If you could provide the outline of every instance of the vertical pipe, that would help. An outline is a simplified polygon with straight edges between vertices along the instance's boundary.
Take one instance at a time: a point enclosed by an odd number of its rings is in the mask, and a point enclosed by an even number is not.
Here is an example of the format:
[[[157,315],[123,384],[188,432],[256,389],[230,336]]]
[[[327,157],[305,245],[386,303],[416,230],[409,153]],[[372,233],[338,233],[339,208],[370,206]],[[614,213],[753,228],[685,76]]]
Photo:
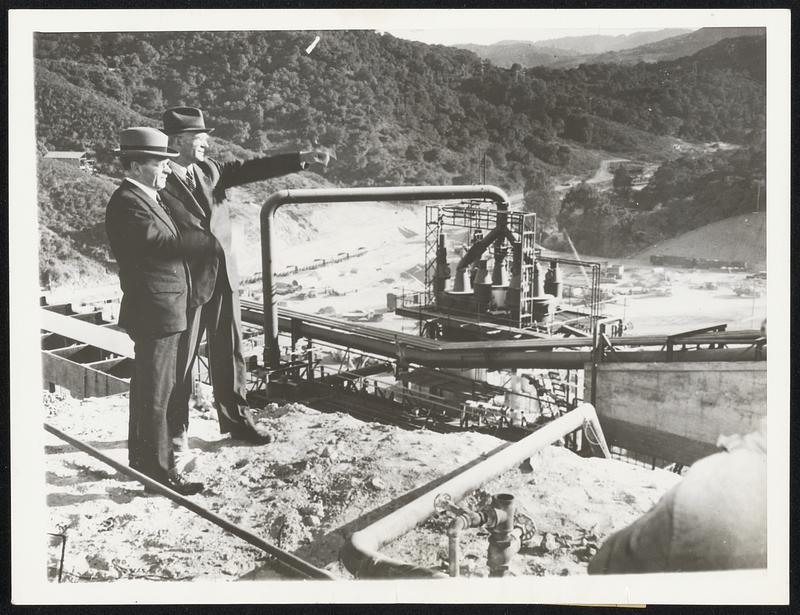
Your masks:
[[[459,569],[460,567],[460,537],[459,533],[454,532],[448,534],[448,551],[449,573],[451,577],[458,577],[460,573]]]
[[[507,573],[514,551],[511,539],[511,533],[514,527],[515,499],[512,494],[498,494],[493,497],[492,506],[495,512],[495,524],[490,529],[490,533],[487,558],[490,571],[489,577],[502,577]]]
[[[278,318],[272,284],[273,280],[272,228],[274,220],[274,209],[265,206],[261,211],[260,219],[261,223],[262,273],[262,287],[264,310],[264,334],[265,338],[264,357],[265,368],[277,368],[280,363],[280,353],[278,345]]]
[[[600,338],[599,331],[599,321],[595,320],[593,330],[593,343],[591,357],[592,357],[591,374],[591,391],[590,402],[594,408],[596,406],[597,375],[599,356],[599,342]]]

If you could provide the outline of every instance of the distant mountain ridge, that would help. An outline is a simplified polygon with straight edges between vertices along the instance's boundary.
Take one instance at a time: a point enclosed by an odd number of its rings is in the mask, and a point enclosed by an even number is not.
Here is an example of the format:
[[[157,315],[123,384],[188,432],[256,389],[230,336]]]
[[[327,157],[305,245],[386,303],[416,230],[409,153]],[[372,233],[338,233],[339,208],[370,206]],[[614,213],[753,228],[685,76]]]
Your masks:
[[[692,55],[725,39],[751,36],[755,37],[764,36],[766,32],[764,28],[753,28],[711,27],[700,29],[696,31],[633,48],[596,55],[591,58],[591,63],[607,63],[630,64],[641,62],[649,63],[672,60]]]
[[[570,51],[580,55],[597,54],[623,50],[657,42],[666,39],[691,33],[692,29],[671,28],[654,31],[644,31],[621,35],[593,35],[564,37],[539,41],[534,45]]]
[[[490,45],[463,45],[458,47],[474,52],[480,57],[502,67],[509,67],[516,63],[525,68],[540,66],[555,68],[571,68],[584,64],[635,64],[640,62],[651,63],[674,60],[693,55],[726,39],[745,37],[760,37],[765,35],[765,29],[754,27],[707,27],[693,31],[682,29],[666,29],[655,32],[641,32],[628,35],[612,36],[595,35],[583,37],[568,37],[535,42],[515,41],[504,41]]]
[[[579,57],[583,58],[590,55],[616,51],[640,46],[691,32],[686,29],[664,29],[653,32],[638,32],[626,35],[613,36],[609,35],[593,35],[557,38],[534,42],[513,40],[505,40],[489,45],[464,44],[456,47],[471,51],[480,57],[502,67],[509,67],[516,62],[524,67],[543,66],[550,66],[566,62]]]

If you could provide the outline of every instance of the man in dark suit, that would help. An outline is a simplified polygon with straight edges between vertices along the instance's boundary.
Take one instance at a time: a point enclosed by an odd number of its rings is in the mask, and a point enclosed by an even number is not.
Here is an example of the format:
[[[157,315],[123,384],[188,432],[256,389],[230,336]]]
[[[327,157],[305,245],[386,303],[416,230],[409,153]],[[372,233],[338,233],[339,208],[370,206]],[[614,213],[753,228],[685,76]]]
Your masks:
[[[164,186],[169,171],[167,160],[178,156],[178,152],[168,148],[168,138],[154,128],[129,128],[121,133],[119,154],[126,178],[109,199],[106,212],[106,230],[111,248],[119,267],[120,283],[123,293],[118,324],[129,333],[135,344],[134,372],[131,379],[128,449],[130,466],[184,495],[196,494],[204,488],[201,483],[189,482],[176,471],[169,438],[168,412],[180,371],[178,360],[178,345],[187,326],[187,307],[192,285],[186,258],[202,258],[214,254],[218,248],[216,240],[190,229],[180,232],[157,192]]]
[[[179,152],[179,156],[170,161],[171,173],[161,194],[179,228],[205,233],[216,240],[221,248],[220,253],[193,258],[189,263],[192,285],[189,301],[188,327],[179,349],[179,363],[183,365],[184,378],[175,402],[177,407],[174,416],[181,412],[183,417],[179,425],[170,425],[173,447],[179,450],[187,448],[188,404],[192,388],[192,368],[203,332],[206,331],[207,349],[212,385],[221,431],[235,438],[258,444],[271,442],[271,434],[256,423],[246,400],[246,371],[242,345],[241,315],[238,291],[238,272],[232,244],[230,211],[225,192],[227,188],[271,178],[302,170],[312,163],[328,164],[329,155],[323,151],[312,151],[286,154],[243,161],[221,162],[205,157],[212,129],[206,128],[201,110],[190,107],[169,108],[163,115],[163,132],[169,135],[169,145]]]

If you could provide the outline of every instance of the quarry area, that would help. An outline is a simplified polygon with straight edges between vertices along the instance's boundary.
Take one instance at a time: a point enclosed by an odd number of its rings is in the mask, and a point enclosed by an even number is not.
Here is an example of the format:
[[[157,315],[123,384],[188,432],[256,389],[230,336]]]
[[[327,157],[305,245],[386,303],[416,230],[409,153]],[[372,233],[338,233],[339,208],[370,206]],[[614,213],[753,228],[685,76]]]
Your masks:
[[[474,432],[440,434],[429,431],[407,431],[395,426],[362,422],[346,414],[319,412],[295,403],[280,407],[272,403],[258,415],[262,423],[280,432],[276,442],[261,447],[246,446],[220,435],[213,412],[194,410],[190,418],[190,443],[199,455],[190,476],[205,483],[206,491],[192,500],[341,579],[352,578],[339,561],[339,551],[348,535],[375,520],[368,514],[504,443],[493,436]],[[48,436],[46,447],[46,492],[51,532],[65,536],[62,582],[105,581],[118,579],[183,580],[205,579],[226,580],[283,578],[264,553],[165,498],[144,493],[142,486],[54,437]],[[561,446],[549,446],[520,466],[491,480],[461,504],[477,506],[490,495],[509,492],[517,497],[517,511],[531,518],[535,531],[516,556],[509,571],[515,575],[581,575],[603,539],[645,513],[681,477],[665,470],[639,467],[613,459],[583,458]],[[48,422],[126,464],[127,395],[77,400],[63,394],[43,394]],[[447,572],[447,519],[439,513],[383,550],[387,555]],[[462,532],[461,576],[487,576],[487,531],[475,529]],[[50,536],[49,577],[57,578],[62,545],[61,536]]]

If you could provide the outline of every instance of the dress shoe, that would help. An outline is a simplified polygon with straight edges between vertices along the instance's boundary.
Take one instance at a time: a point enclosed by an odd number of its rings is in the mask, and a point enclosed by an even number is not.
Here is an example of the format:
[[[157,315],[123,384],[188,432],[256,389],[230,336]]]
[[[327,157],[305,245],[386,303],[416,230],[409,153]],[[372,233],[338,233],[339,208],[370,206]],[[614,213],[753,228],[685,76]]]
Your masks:
[[[230,429],[230,437],[233,439],[242,440],[254,444],[266,444],[275,440],[274,435],[264,427],[257,425],[250,409],[242,410],[242,421]]]
[[[203,483],[190,481],[176,472],[167,478],[157,481],[166,487],[180,494],[185,496],[198,494],[203,491],[204,487]],[[148,493],[158,493],[158,492],[145,485],[145,491]]]

